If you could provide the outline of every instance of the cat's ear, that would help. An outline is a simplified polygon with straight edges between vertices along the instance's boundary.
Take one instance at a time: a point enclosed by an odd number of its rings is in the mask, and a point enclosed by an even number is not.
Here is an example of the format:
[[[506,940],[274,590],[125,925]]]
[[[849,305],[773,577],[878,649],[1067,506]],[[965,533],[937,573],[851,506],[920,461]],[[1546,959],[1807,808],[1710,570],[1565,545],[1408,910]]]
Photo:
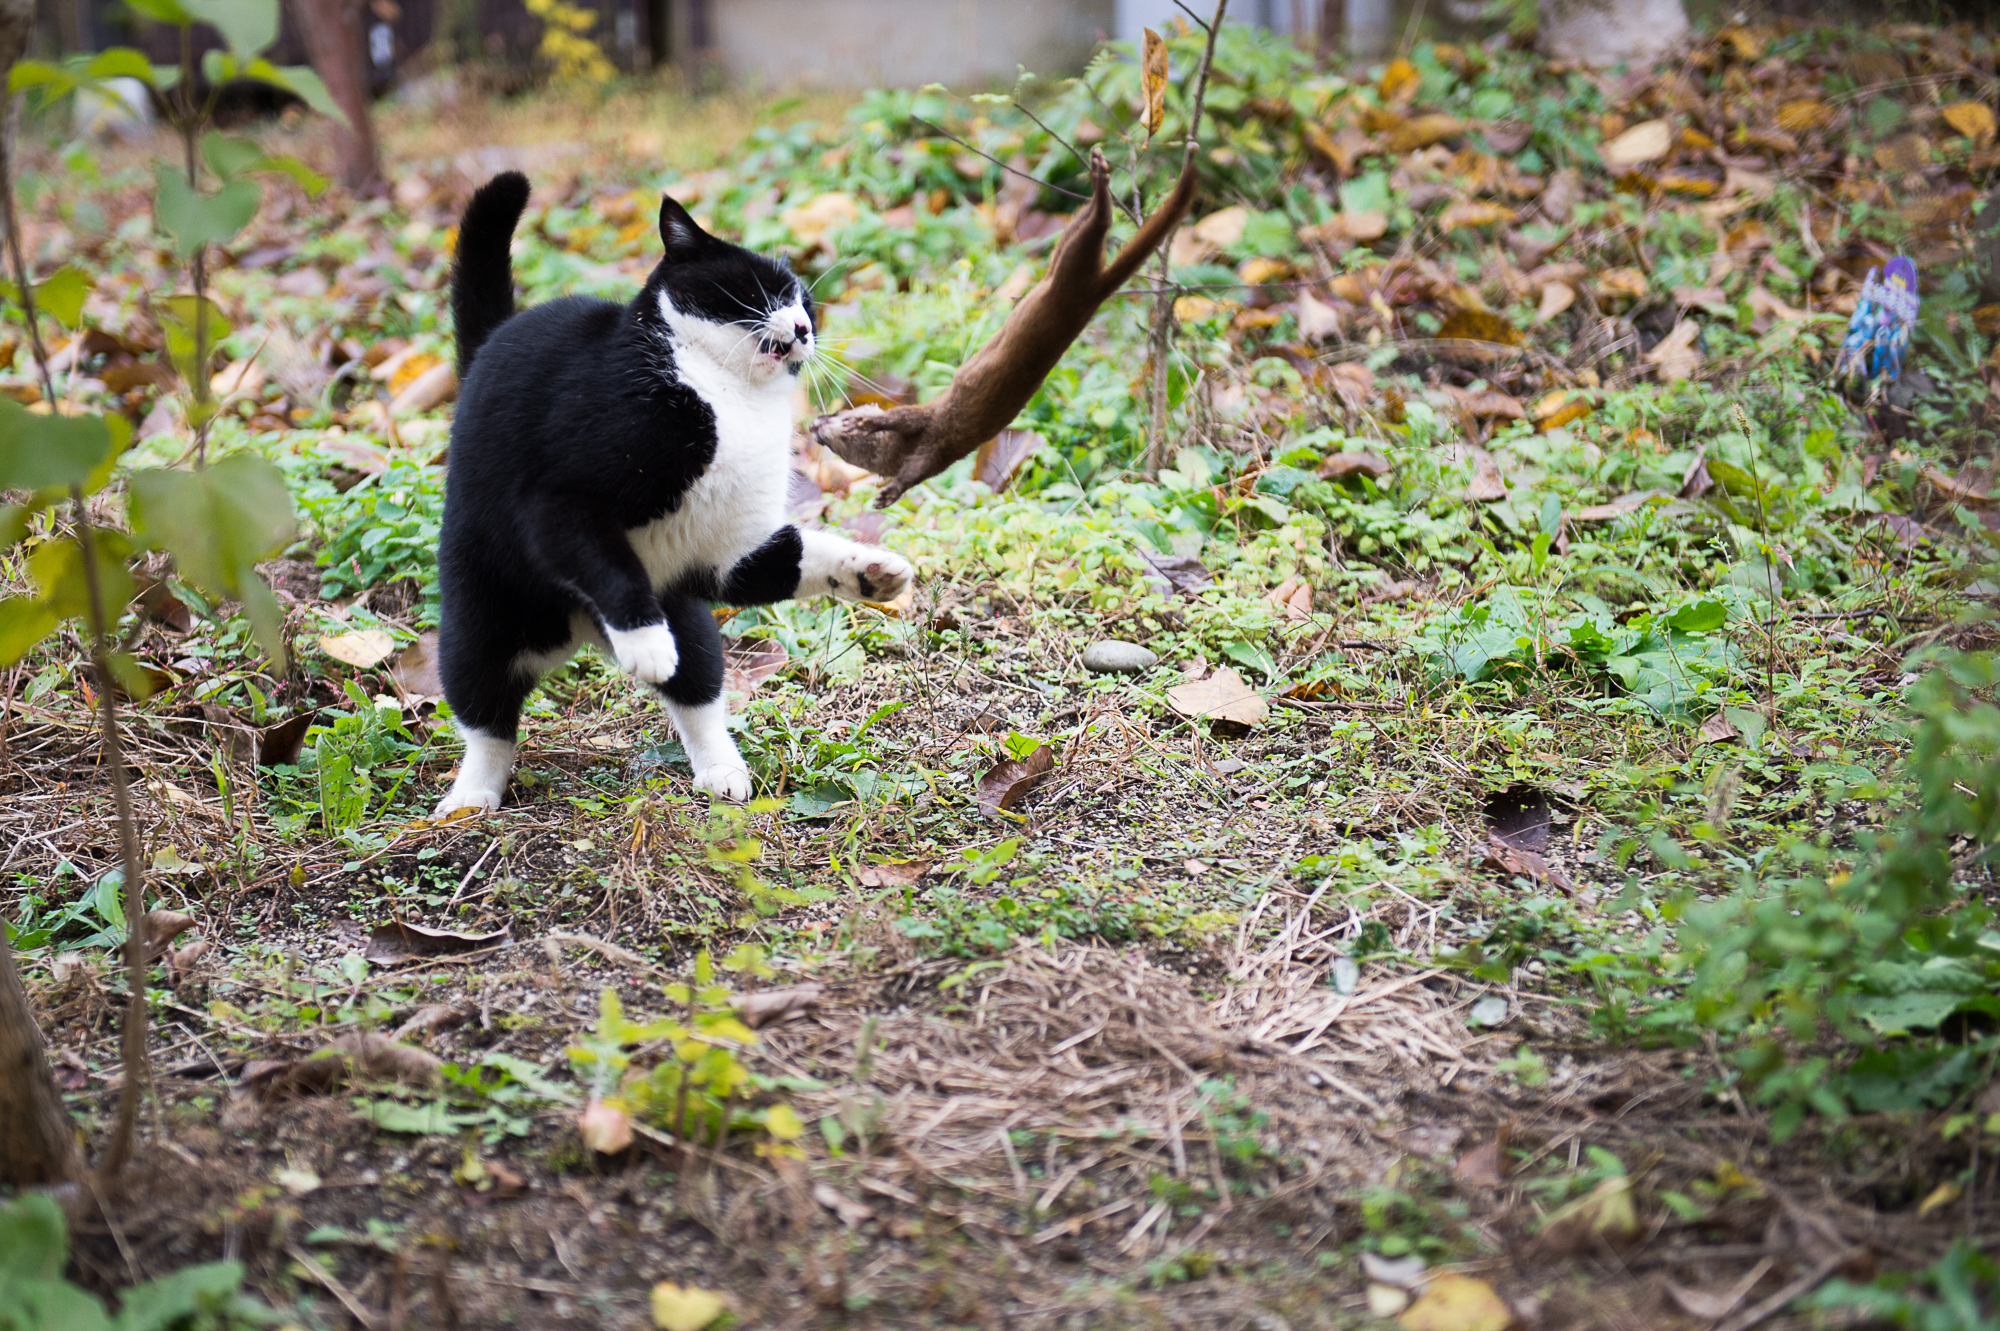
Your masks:
[[[715,243],[713,238],[700,227],[682,205],[670,196],[663,196],[659,220],[659,226],[666,257],[670,261],[684,260]]]

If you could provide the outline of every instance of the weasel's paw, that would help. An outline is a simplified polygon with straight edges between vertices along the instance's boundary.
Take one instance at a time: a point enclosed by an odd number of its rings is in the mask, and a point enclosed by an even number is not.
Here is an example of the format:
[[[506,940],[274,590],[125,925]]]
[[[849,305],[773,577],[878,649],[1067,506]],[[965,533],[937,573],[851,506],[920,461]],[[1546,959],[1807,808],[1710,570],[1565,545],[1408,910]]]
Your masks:
[[[700,789],[732,802],[745,802],[751,795],[751,776],[746,767],[739,763],[734,765],[720,764],[704,768],[695,774],[694,784]]]
[[[502,789],[473,787],[455,783],[449,792],[437,805],[433,817],[442,818],[459,810],[469,808],[477,810],[482,814],[495,812],[502,805]]]
[[[679,665],[677,645],[671,630],[664,622],[628,631],[607,629],[606,637],[619,668],[648,683],[665,683],[673,677]]]
[[[912,565],[902,557],[888,550],[872,547],[861,547],[841,556],[830,579],[832,593],[840,598],[880,603],[893,600],[910,586],[914,573]]]

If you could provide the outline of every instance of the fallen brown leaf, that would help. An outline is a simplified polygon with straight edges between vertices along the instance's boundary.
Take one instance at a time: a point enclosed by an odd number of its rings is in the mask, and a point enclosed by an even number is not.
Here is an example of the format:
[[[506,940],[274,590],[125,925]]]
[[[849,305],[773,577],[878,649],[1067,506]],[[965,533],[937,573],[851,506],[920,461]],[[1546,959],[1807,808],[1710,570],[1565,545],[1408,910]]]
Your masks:
[[[1004,491],[1029,457],[1047,442],[1035,431],[1009,429],[1002,432],[978,448],[974,465],[974,477],[996,493]]]
[[[388,658],[394,650],[394,639],[388,632],[377,629],[365,629],[334,636],[322,636],[318,641],[321,650],[329,657],[360,669],[372,668]]]
[[[1048,777],[1054,767],[1053,745],[1043,744],[1024,759],[1009,758],[999,761],[978,780],[976,798],[983,815],[992,817],[1002,810],[1010,809],[1022,798]]]
[[[816,983],[803,984],[737,995],[731,1001],[732,1008],[745,1024],[753,1028],[801,1014],[816,1005],[824,994],[826,986]]]
[[[465,954],[498,947],[510,940],[512,931],[506,929],[480,934],[430,929],[405,922],[392,922],[376,927],[370,934],[364,955],[368,961],[377,965],[390,965],[414,959]]]
[[[897,862],[866,864],[861,866],[856,874],[861,886],[881,888],[913,885],[930,869],[928,861],[901,861]]]
[[[1355,476],[1366,476],[1372,479],[1379,479],[1391,473],[1392,465],[1386,458],[1370,450],[1327,454],[1315,472],[1322,479],[1342,480]]]
[[[1399,1321],[1406,1331],[1506,1331],[1515,1324],[1512,1312],[1488,1282],[1450,1271],[1441,1271],[1434,1277],[1416,1302],[1400,1315]]]
[[[1234,669],[1222,666],[1206,677],[1178,685],[1166,692],[1166,701],[1175,712],[1192,719],[1201,719],[1247,729],[1260,724],[1268,714],[1268,703],[1242,680]]]

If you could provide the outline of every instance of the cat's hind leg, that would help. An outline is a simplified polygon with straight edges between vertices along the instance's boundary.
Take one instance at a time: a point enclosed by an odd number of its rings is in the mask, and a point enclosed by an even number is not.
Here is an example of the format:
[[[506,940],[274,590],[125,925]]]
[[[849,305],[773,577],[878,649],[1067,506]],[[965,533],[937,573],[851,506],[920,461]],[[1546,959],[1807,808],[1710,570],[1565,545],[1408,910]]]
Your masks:
[[[728,729],[728,708],[722,692],[724,671],[721,635],[707,603],[698,598],[671,592],[660,598],[678,650],[678,666],[671,678],[657,685],[690,762],[696,787],[731,801],[746,801],[751,795],[751,775]]]
[[[468,634],[457,631],[449,615],[440,629],[440,675],[466,748],[453,784],[436,809],[438,817],[468,806],[491,813],[500,807],[514,760],[520,707],[535,683],[534,673],[520,669],[512,650],[468,641]]]

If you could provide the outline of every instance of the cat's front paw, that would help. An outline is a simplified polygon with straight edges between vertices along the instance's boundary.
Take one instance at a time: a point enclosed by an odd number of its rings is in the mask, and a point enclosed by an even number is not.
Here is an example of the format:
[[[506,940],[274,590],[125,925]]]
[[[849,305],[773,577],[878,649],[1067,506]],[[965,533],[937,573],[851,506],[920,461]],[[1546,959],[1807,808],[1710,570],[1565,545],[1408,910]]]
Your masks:
[[[842,555],[830,580],[834,595],[846,599],[878,603],[892,601],[910,587],[914,574],[914,568],[906,559],[888,550],[874,547],[859,547]]]
[[[747,767],[740,764],[717,764],[697,771],[694,780],[695,786],[720,798],[739,803],[749,800],[751,793],[751,777]]]
[[[473,809],[482,814],[497,812],[502,802],[503,792],[499,788],[456,783],[435,808],[433,817],[442,819],[462,809]]]
[[[674,676],[679,664],[677,645],[671,630],[664,622],[631,630],[606,629],[606,637],[618,666],[643,681],[657,684],[666,682]]]

